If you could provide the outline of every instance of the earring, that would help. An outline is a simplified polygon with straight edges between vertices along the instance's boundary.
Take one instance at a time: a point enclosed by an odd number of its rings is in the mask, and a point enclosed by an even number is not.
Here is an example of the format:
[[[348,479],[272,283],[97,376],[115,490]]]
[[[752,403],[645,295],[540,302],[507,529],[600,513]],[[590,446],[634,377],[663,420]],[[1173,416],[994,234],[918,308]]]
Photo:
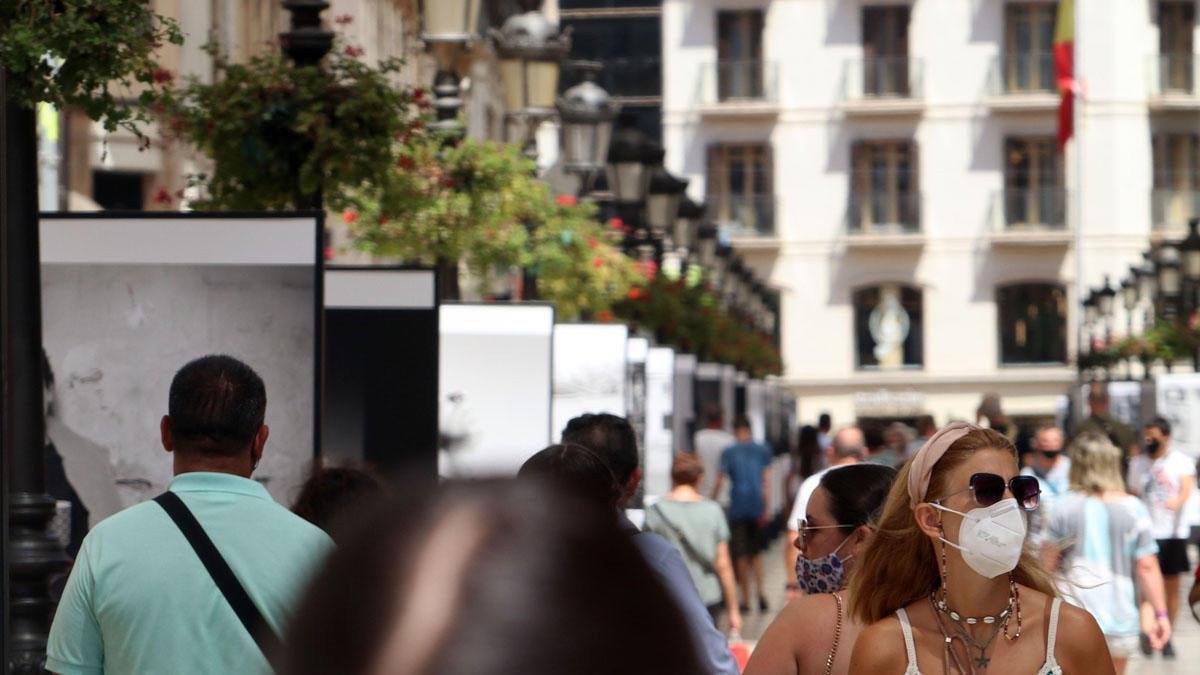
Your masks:
[[[946,555],[945,534],[942,521],[940,519],[938,525],[939,535],[940,557],[940,564],[939,569],[941,580],[941,591],[943,604],[947,598],[948,586],[948,575]]]

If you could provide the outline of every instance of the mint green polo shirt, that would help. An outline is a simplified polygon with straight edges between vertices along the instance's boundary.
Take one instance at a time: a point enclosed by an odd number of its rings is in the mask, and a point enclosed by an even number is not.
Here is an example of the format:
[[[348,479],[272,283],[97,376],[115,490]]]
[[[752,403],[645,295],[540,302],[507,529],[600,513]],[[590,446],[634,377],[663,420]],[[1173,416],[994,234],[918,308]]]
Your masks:
[[[100,522],[84,539],[54,618],[49,637],[47,670],[65,675],[118,674],[140,675],[270,673],[268,664],[180,530],[158,504],[150,500],[124,510]],[[326,533],[277,504],[259,482],[229,474],[199,472],[177,475],[169,487],[188,506],[273,629],[281,636],[309,577],[334,547]]]

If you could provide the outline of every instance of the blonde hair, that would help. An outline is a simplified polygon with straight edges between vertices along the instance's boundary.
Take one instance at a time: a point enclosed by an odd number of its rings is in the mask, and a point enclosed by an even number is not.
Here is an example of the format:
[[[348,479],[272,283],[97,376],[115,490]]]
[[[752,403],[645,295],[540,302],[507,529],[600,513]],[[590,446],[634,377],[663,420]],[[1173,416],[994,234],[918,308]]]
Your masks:
[[[907,489],[912,460],[903,466],[888,495],[877,529],[852,578],[850,594],[852,615],[865,624],[873,623],[889,616],[897,610],[927,596],[940,586],[939,562],[934,542],[918,527]],[[979,450],[992,449],[1006,451],[1016,458],[1016,451],[1011,441],[998,432],[988,429],[975,429],[956,440],[932,469],[926,496],[946,494],[951,489],[947,483],[949,474]],[[1053,597],[1057,595],[1048,575],[1032,549],[1025,548],[1013,573],[1016,582]]]
[[[1090,493],[1099,493],[1111,490],[1125,492],[1125,484],[1121,474],[1121,451],[1103,434],[1091,430],[1080,434],[1069,446],[1068,453],[1071,463],[1069,471],[1069,483],[1072,490]]]

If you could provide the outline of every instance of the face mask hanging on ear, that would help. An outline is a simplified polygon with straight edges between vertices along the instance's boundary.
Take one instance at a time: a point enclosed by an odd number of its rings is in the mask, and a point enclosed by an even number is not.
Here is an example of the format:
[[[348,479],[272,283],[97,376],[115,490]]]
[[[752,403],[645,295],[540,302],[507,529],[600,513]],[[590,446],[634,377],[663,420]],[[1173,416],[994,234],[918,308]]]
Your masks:
[[[845,570],[844,563],[852,558],[853,554],[843,559],[839,557],[837,553],[854,534],[845,538],[829,555],[814,559],[808,559],[802,554],[797,558],[795,570],[798,585],[803,593],[809,594],[832,593],[843,589]]]
[[[1012,571],[1018,565],[1026,535],[1026,522],[1016,499],[1011,498],[1000,501],[990,507],[973,509],[967,514],[930,502],[934,508],[963,516],[963,522],[959,531],[959,543],[955,544],[942,537],[938,537],[943,543],[959,550],[968,566],[983,577],[994,578]]]

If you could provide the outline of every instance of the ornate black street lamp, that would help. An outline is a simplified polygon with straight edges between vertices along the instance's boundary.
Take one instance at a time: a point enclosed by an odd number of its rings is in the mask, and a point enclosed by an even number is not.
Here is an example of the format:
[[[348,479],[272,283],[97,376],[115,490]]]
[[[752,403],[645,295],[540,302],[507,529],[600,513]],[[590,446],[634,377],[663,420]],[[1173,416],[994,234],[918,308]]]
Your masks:
[[[555,106],[561,63],[570,49],[569,30],[560,33],[558,27],[540,12],[531,11],[510,16],[499,30],[491,30],[497,51],[505,101],[508,114],[523,126],[523,137],[509,140],[526,143],[527,153],[536,157],[535,134],[538,125],[556,113]]]
[[[1193,218],[1189,220],[1189,234],[1179,245],[1185,287],[1184,294],[1184,312],[1189,316],[1200,307],[1200,219]]]
[[[1161,301],[1160,313],[1163,318],[1169,320],[1175,319],[1178,315],[1182,286],[1181,262],[1178,247],[1168,242],[1161,246],[1155,259],[1155,269],[1157,280],[1157,286]]]
[[[709,223],[704,223],[697,228],[696,241],[696,248],[694,252],[694,260],[701,268],[712,271],[717,259],[718,235],[717,227]]]
[[[670,237],[678,219],[679,205],[689,183],[672,175],[662,166],[666,150],[654,143],[653,149],[647,153],[650,165],[650,173],[646,203],[646,220],[653,236],[663,239]]]
[[[631,113],[622,112],[618,117],[616,126],[609,146],[607,158],[608,183],[613,195],[613,201],[619,207],[642,207],[648,190],[649,173],[646,166],[647,138],[637,125],[637,117]]]
[[[560,139],[564,171],[578,176],[580,184],[576,194],[581,197],[591,191],[594,179],[603,168],[607,158],[609,145],[618,108],[610,99],[609,94],[595,82],[602,65],[598,62],[578,61],[566,63],[582,74],[582,81],[566,90],[556,104],[561,124]]]
[[[433,106],[437,119],[430,127],[447,135],[452,141],[462,137],[466,131],[457,119],[463,104],[460,88],[461,79],[456,69],[456,61],[469,43],[475,39],[480,19],[480,0],[424,0],[421,9],[423,23],[420,38],[434,57],[437,65],[432,88],[434,95]]]
[[[1124,310],[1127,325],[1126,336],[1133,336],[1133,318],[1138,302],[1138,290],[1136,277],[1132,276],[1123,280],[1120,289],[1120,296],[1122,300],[1122,306]]]

